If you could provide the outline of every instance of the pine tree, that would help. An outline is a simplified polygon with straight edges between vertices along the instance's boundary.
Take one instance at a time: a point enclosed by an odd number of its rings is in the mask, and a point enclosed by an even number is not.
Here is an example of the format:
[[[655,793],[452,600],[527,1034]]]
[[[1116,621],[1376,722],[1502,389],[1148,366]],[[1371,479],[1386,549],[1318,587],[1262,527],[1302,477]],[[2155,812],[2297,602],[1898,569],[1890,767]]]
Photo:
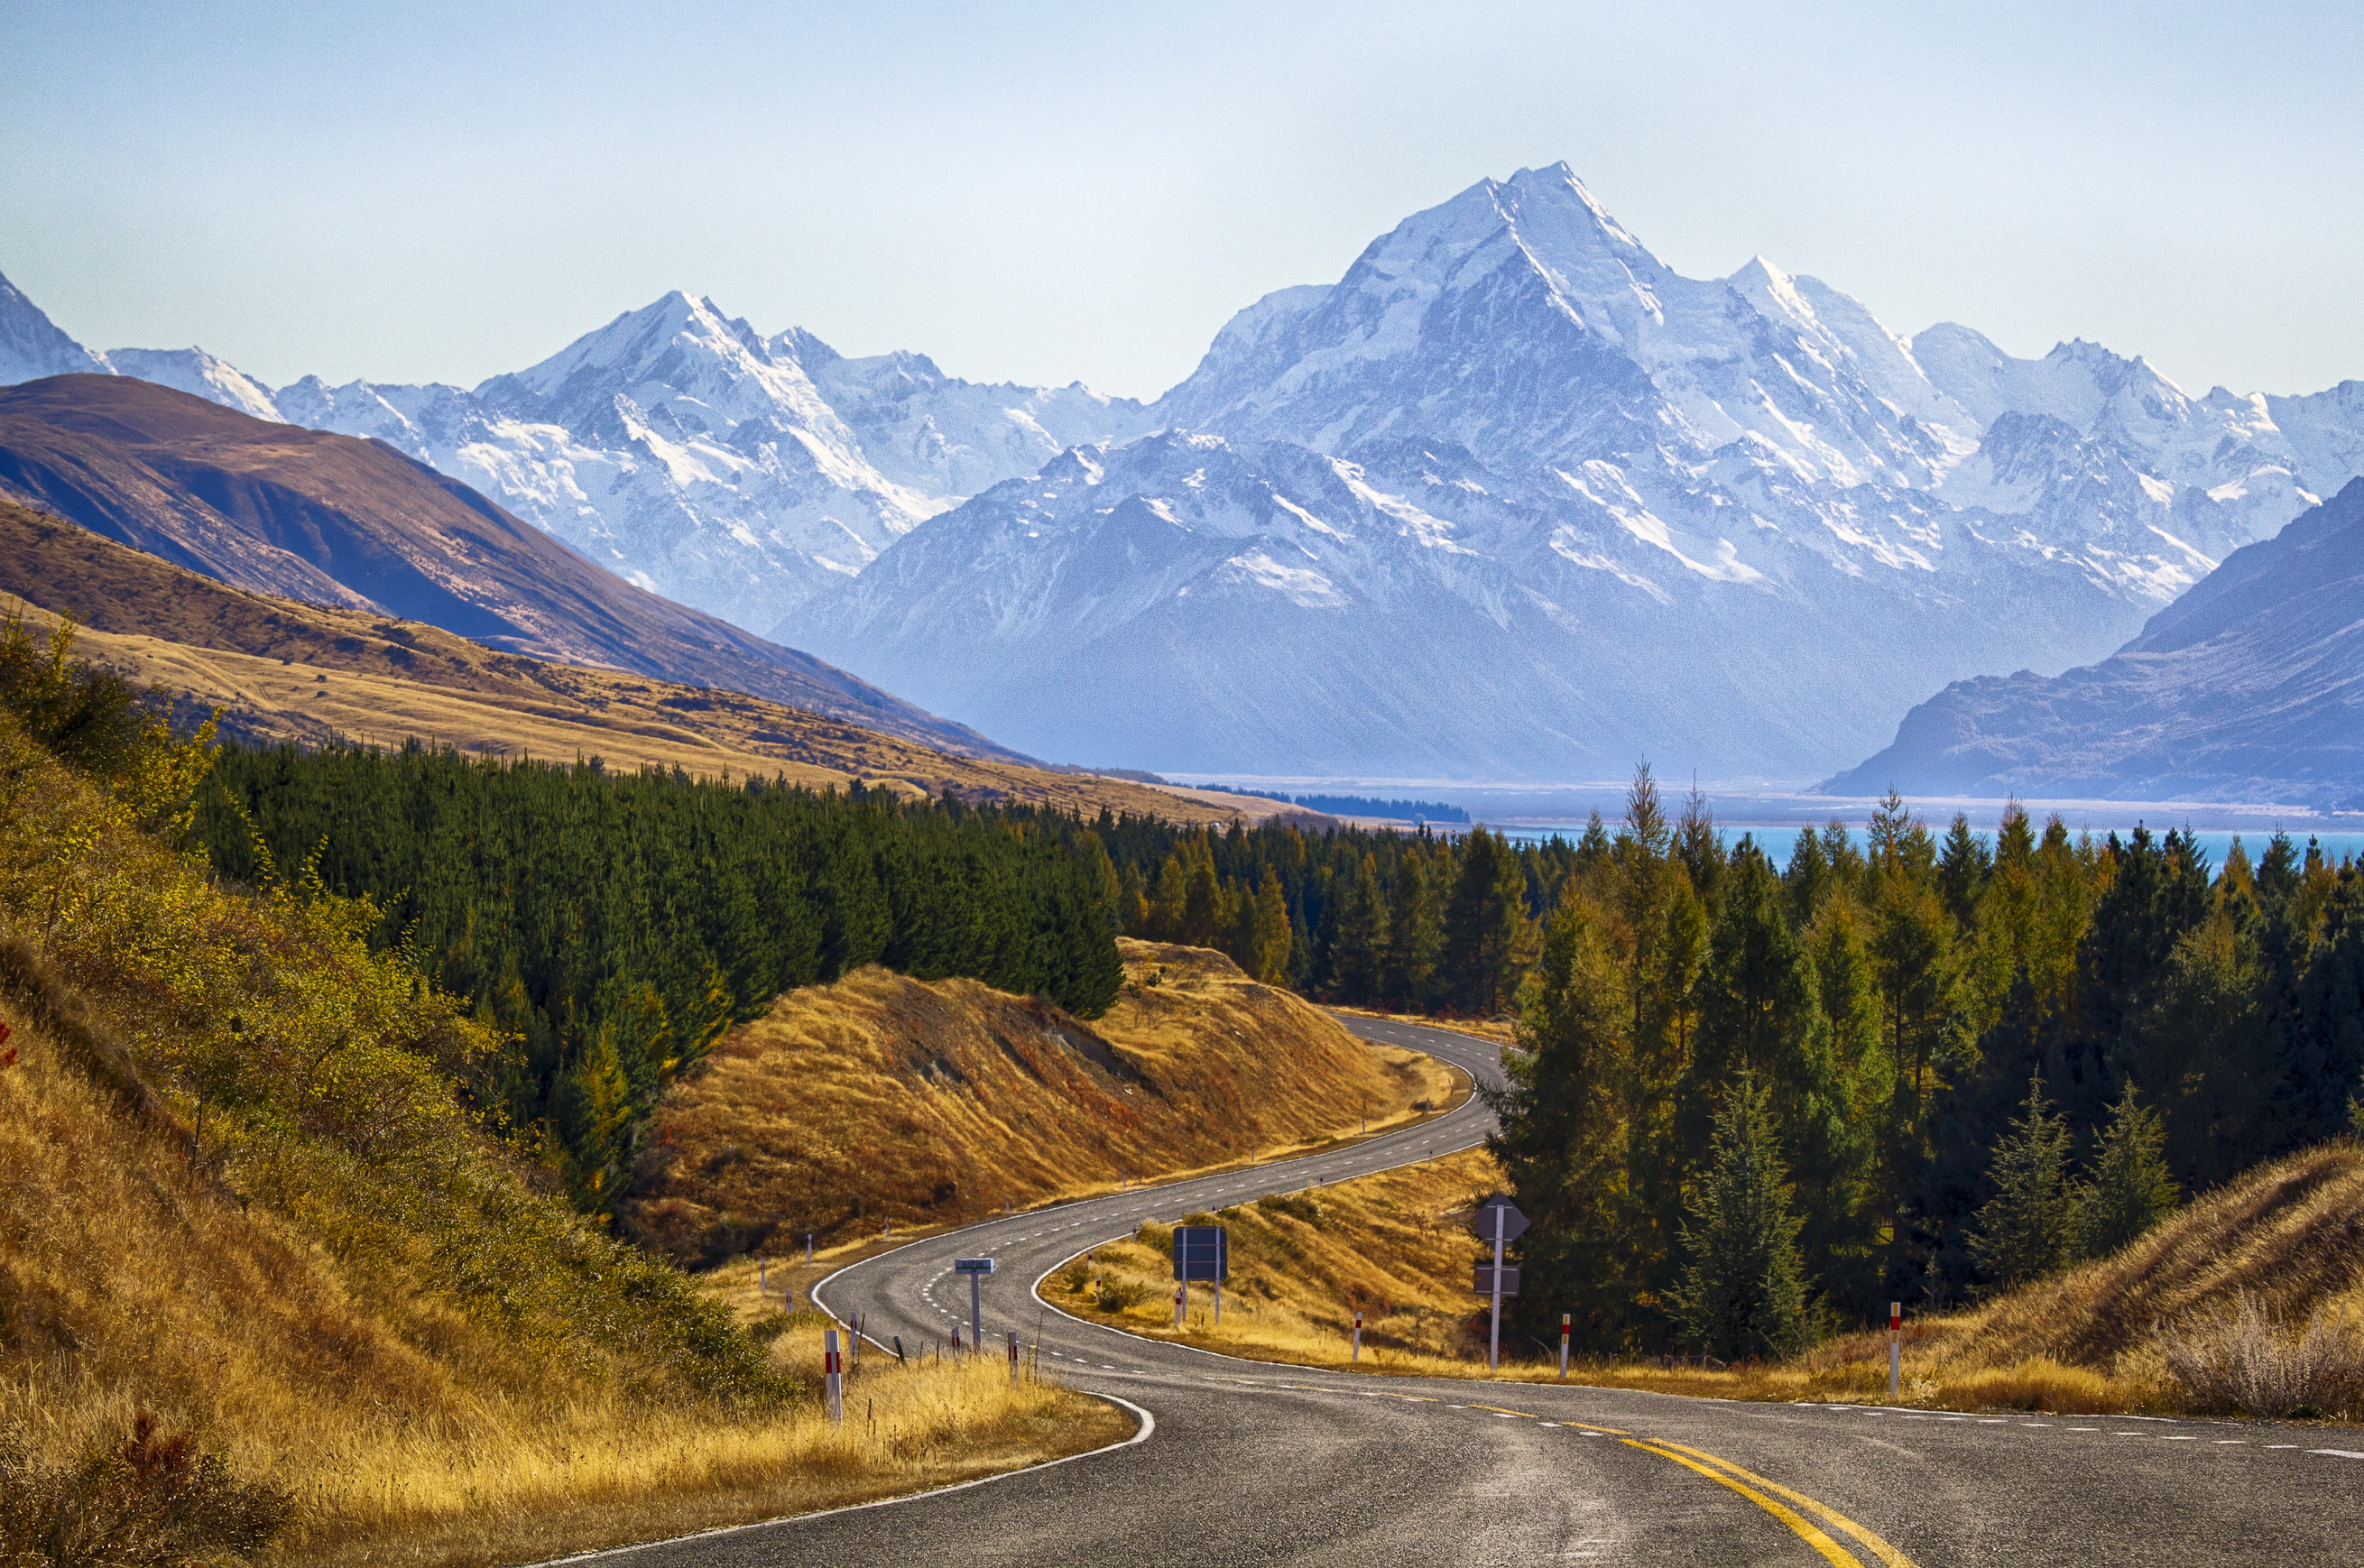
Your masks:
[[[1617,1349],[1633,1339],[1640,1285],[1626,1206],[1623,1120],[1631,1067],[1609,960],[1581,903],[1570,902],[1551,917],[1539,963],[1521,991],[1516,1051],[1504,1058],[1509,1088],[1491,1096],[1499,1130],[1488,1141],[1533,1226],[1522,1244],[1526,1313],[1536,1329],[1548,1312],[1572,1311],[1583,1343]]]
[[[1801,1347],[1809,1332],[1808,1303],[1796,1238],[1801,1222],[1791,1212],[1791,1192],[1776,1140],[1767,1096],[1746,1073],[1729,1085],[1715,1120],[1712,1163],[1691,1201],[1682,1240],[1691,1258],[1673,1303],[1681,1331],[1707,1353],[1725,1358],[1781,1356]]]
[[[1367,851],[1356,857],[1351,878],[1333,901],[1327,988],[1333,998],[1349,1006],[1367,1006],[1377,1000],[1383,946],[1386,940],[1385,913],[1377,889],[1372,857]]]
[[[1968,1240],[1970,1253],[1989,1280],[2006,1290],[2055,1272],[2068,1260],[2074,1198],[2067,1178],[2069,1136],[2066,1123],[2046,1099],[2042,1079],[2032,1079],[2024,1115],[2013,1122],[2013,1132],[1995,1147],[1990,1173],[1996,1194],[1978,1211],[1975,1230]]]
[[[1444,915],[1442,966],[1448,997],[1467,1013],[1489,1018],[1502,1009],[1511,987],[1513,951],[1525,914],[1525,878],[1518,859],[1505,840],[1480,827],[1466,836],[1462,846],[1461,869]]]
[[[1407,1011],[1422,1011],[1431,993],[1440,936],[1437,911],[1424,851],[1416,844],[1409,846],[1398,856],[1387,921],[1387,943],[1382,965],[1381,988],[1383,999],[1388,1006]]]
[[[2072,1233],[2075,1256],[2089,1259],[2109,1256],[2137,1239],[2175,1209],[2180,1194],[2165,1160],[2166,1130],[2158,1110],[2139,1105],[2132,1080],[2126,1080],[2092,1159],[2091,1181],[2077,1195]]]

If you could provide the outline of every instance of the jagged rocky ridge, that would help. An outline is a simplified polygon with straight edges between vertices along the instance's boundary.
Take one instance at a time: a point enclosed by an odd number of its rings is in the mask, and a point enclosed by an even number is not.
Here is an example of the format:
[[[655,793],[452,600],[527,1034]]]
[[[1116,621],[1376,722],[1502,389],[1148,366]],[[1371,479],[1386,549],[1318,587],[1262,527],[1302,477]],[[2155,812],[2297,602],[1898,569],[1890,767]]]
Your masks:
[[[2027,361],[1957,325],[1896,338],[1845,294],[1756,260],[1723,280],[1674,273],[1558,166],[1478,184],[1376,240],[1337,284],[1280,290],[1233,318],[1194,374],[1149,408],[1085,392],[972,384],[912,354],[847,361],[795,329],[766,339],[703,301],[668,295],[526,372],[461,389],[300,384],[273,395],[282,418],[385,439],[473,484],[632,579],[818,652],[1031,751],[1110,755],[1154,768],[1549,779],[1617,774],[1638,754],[1717,776],[1810,777],[1873,749],[1912,701],[1950,679],[2013,668],[2060,669],[2105,654],[2189,584],[2364,470],[2364,383],[2303,398],[2185,394],[2146,364],[2079,341]]]

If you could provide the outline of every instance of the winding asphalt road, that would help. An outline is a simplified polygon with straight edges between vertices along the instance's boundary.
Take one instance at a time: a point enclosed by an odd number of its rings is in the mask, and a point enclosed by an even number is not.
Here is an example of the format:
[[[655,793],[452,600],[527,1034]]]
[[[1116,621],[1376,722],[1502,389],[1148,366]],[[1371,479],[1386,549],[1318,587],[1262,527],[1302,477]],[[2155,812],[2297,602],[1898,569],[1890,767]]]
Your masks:
[[[2364,1561],[2364,1434],[2328,1429],[2103,1418],[1976,1417],[1877,1408],[1728,1402],[1545,1385],[1399,1378],[1274,1367],[1139,1339],[1043,1307],[1030,1287],[1068,1256],[1159,1219],[1335,1181],[1470,1146],[1491,1126],[1480,1100],[1402,1132],[1299,1160],[1038,1210],[923,1240],[839,1271],[818,1292],[841,1319],[861,1312],[872,1340],[937,1344],[967,1312],[967,1284],[948,1273],[954,1256],[997,1256],[984,1307],[988,1346],[1016,1329],[1071,1385],[1121,1401],[1144,1418],[1132,1443],[965,1488],[608,1553],[683,1568],[763,1568],[791,1564],[1127,1564],[1507,1565],[1587,1561],[1889,1568],[2004,1563],[2350,1564]],[[1499,1057],[1487,1042],[1445,1031],[1345,1017],[1357,1034],[1428,1051],[1486,1081],[1499,1081]]]

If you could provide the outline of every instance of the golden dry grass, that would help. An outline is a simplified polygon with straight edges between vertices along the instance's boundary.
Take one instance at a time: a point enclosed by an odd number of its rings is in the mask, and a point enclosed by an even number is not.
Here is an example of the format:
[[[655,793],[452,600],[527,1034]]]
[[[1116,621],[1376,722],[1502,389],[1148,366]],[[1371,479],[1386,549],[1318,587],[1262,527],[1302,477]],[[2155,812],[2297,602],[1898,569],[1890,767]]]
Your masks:
[[[2258,1169],[2188,1208],[2124,1251],[1972,1310],[1912,1318],[1903,1335],[1900,1401],[1946,1408],[2041,1410],[2072,1415],[2235,1408],[2222,1393],[2180,1384],[2162,1350],[2162,1333],[2179,1333],[2202,1347],[2239,1335],[2276,1340],[2268,1355],[2298,1351],[2311,1316],[2339,1353],[2364,1339],[2336,1326],[2364,1322],[2364,1146],[2345,1140]],[[1180,1333],[1172,1329],[1170,1265],[1159,1227],[1054,1273],[1043,1286],[1050,1300],[1078,1316],[1252,1359],[1345,1367],[1353,1309],[1366,1311],[1362,1372],[1483,1378],[1484,1326],[1468,1276],[1479,1246],[1445,1216],[1500,1183],[1490,1158],[1475,1151],[1317,1190],[1299,1213],[1294,1201],[1226,1208],[1234,1282],[1218,1330],[1202,1288]],[[1721,1369],[1578,1357],[1570,1382],[1723,1398],[1887,1401],[1888,1336],[1879,1330],[1843,1334],[1790,1361]],[[1507,1341],[1500,1378],[1536,1382],[1556,1378],[1554,1347]],[[2353,1383],[2355,1369],[2334,1369],[2323,1381]]]
[[[64,1467],[120,1442],[139,1408],[226,1460],[235,1475],[286,1490],[300,1507],[283,1554],[297,1562],[479,1562],[543,1556],[618,1540],[905,1491],[1097,1445],[1129,1424],[1106,1407],[1043,1384],[1012,1390],[1002,1368],[861,1369],[861,1430],[829,1429],[810,1395],[818,1323],[803,1324],[762,1348],[730,1329],[680,1276],[594,1232],[530,1183],[466,1118],[426,1055],[470,1026],[340,929],[335,904],[230,894],[126,825],[118,813],[0,723],[0,1438],[21,1439],[39,1463]],[[225,1039],[242,1055],[241,1104],[193,1101],[184,1066],[217,1056]]]
[[[808,1230],[829,1245],[874,1234],[890,1218],[898,1229],[973,1220],[1007,1201],[1021,1207],[1212,1166],[1283,1156],[1338,1138],[1388,1130],[1417,1117],[1413,1103],[1452,1104],[1454,1074],[1433,1058],[1363,1042],[1290,993],[1250,981],[1220,952],[1124,940],[1127,986],[1106,1016],[1087,1025],[1039,999],[1017,997],[961,978],[927,984],[875,968],[784,996],[767,1017],[737,1031],[665,1099],[656,1140],[619,1218],[639,1238],[676,1256],[713,1261],[753,1248],[772,1256],[799,1255]]]

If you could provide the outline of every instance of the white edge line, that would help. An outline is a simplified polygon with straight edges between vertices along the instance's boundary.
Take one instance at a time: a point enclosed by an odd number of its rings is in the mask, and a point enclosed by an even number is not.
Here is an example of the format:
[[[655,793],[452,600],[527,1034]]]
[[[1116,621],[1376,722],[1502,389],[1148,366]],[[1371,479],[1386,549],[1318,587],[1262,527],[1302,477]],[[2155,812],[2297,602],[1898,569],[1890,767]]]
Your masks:
[[[790,1526],[835,1515],[918,1502],[1001,1481],[1035,1474],[1062,1465],[1103,1455],[1146,1441],[1155,1432],[1155,1419],[1148,1409],[1114,1395],[1071,1390],[1125,1408],[1139,1419],[1134,1434],[1098,1448],[954,1484],[856,1504],[722,1527],[546,1560],[528,1568],[547,1568],[552,1564],[582,1562],[751,1531]]]

